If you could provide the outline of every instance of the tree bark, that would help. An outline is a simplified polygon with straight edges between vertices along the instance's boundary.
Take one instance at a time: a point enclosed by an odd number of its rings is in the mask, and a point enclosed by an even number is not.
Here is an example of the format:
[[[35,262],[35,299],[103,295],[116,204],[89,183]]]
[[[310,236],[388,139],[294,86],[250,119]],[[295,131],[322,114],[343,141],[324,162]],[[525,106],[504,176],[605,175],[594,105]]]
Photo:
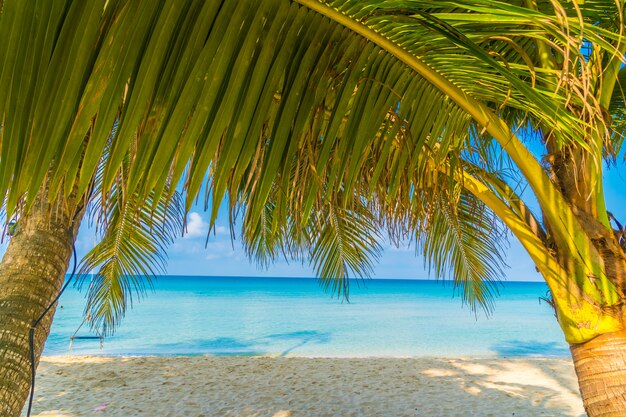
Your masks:
[[[16,230],[10,242],[0,265],[0,416],[11,417],[20,415],[30,389],[31,373],[29,342],[29,332],[34,321],[39,317],[58,294],[64,282],[65,276],[72,253],[72,249],[82,214],[82,209],[75,215],[76,203],[60,198],[52,204],[48,203],[46,194],[42,192],[27,216],[19,219]],[[37,326],[35,334],[35,356],[37,364],[49,332],[56,305],[54,306]]]
[[[572,345],[570,348],[579,382],[579,386],[585,409],[589,417],[621,417],[626,416],[626,330],[604,334],[582,344]]]

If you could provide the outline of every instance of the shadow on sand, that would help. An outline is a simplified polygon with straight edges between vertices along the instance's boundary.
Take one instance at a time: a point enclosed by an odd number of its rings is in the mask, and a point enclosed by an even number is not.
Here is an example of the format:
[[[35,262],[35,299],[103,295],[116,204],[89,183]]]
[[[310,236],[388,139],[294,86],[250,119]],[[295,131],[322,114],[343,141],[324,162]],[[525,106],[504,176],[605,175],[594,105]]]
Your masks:
[[[495,344],[490,347],[491,350],[501,357],[570,357],[570,352],[566,345],[554,342],[527,341],[515,340],[509,340]]]
[[[104,416],[111,417],[143,416],[268,417],[334,416],[351,417],[407,416],[416,417],[485,417],[562,416],[577,417],[584,416],[571,361],[555,358],[478,359],[450,358],[353,358],[339,359],[333,358],[204,357],[84,357],[48,358],[42,364],[39,385],[37,389],[34,417],[52,417]],[[318,336],[314,333],[296,334],[278,334],[271,337],[299,343]],[[101,413],[93,410],[105,403],[107,410]]]
[[[329,344],[333,337],[330,333],[313,330],[304,330],[291,332],[272,334],[252,339],[223,337],[210,339],[194,339],[175,343],[157,344],[146,354],[164,354],[168,355],[175,354],[205,354],[219,356],[256,356],[269,355],[286,356],[309,344]]]

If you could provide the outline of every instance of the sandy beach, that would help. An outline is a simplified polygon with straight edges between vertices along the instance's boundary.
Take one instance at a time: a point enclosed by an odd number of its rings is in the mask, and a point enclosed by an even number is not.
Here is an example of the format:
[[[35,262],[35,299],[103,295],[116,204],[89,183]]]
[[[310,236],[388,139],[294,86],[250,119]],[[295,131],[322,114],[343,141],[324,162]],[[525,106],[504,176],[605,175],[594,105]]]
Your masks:
[[[303,417],[350,416],[359,417],[460,416],[524,417],[531,416],[584,416],[570,359],[538,358],[518,359],[422,358],[283,358],[261,357],[83,357],[54,356],[43,358],[39,367],[33,416],[44,417],[114,416],[269,417]]]

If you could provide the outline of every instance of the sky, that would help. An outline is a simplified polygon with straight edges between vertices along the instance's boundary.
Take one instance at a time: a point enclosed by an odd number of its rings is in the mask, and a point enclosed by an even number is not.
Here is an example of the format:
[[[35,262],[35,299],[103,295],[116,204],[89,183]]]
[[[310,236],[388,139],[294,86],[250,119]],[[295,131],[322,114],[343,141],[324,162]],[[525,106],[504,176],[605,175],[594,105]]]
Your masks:
[[[198,204],[188,213],[186,234],[176,239],[168,251],[167,275],[235,276],[296,277],[315,277],[314,271],[306,264],[279,259],[267,269],[259,268],[254,261],[250,261],[246,256],[239,239],[231,241],[228,223],[228,217],[226,213],[218,217],[215,233],[211,233],[207,239],[209,215]],[[372,278],[387,279],[434,279],[425,266],[422,258],[416,255],[414,246],[395,247],[383,241],[384,251],[374,269]],[[626,223],[626,167],[622,161],[616,168],[607,169],[605,177],[605,190],[607,207],[622,223]],[[541,276],[536,271],[532,262],[521,246],[511,237],[509,247],[505,249],[507,267],[504,279],[514,281],[542,281]],[[76,242],[76,247],[79,259],[97,243],[95,233],[84,220]],[[0,255],[6,250],[7,238],[0,246]]]
[[[189,212],[188,219],[187,234],[175,242],[169,251],[168,274],[177,275],[213,275],[244,276],[293,277],[315,277],[314,269],[300,262],[291,262],[281,259],[266,269],[260,268],[246,257],[239,240],[232,242],[226,219],[219,218],[215,232],[206,239],[208,228],[208,215],[200,210]],[[422,257],[416,255],[414,246],[405,245],[397,247],[384,241],[382,255],[375,266],[372,278],[387,279],[429,279],[429,274]],[[511,268],[507,268],[507,276],[512,280],[542,280],[521,248],[512,247],[508,250],[513,256],[509,256],[508,263]],[[516,252],[523,256],[515,256]]]
[[[207,236],[209,229],[209,213],[205,213],[200,206],[196,206],[188,213],[186,234],[175,241],[168,251],[167,275],[242,276],[289,277],[315,277],[314,271],[307,264],[279,259],[267,268],[259,268],[255,262],[248,259],[242,247],[239,237],[232,241],[226,212],[218,217],[216,228]],[[374,278],[412,278],[427,279],[422,260],[415,257],[414,247],[404,246],[398,248],[384,242],[384,252],[374,271]],[[96,235],[83,222],[76,244],[79,258],[96,244]]]

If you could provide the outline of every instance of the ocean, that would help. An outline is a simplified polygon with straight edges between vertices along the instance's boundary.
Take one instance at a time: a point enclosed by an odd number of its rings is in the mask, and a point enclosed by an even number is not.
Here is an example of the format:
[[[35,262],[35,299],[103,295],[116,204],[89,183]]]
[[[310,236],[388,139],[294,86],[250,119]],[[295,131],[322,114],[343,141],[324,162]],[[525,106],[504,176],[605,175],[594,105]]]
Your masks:
[[[70,337],[79,329],[76,336],[87,337],[96,335],[85,326],[79,328],[83,320],[84,294],[71,287],[61,297],[44,355],[240,355],[300,356],[307,357],[385,357],[450,356],[494,357],[569,356],[569,351],[550,306],[538,300],[547,292],[546,284],[531,282],[503,282],[492,313],[489,317],[480,311],[476,314],[455,295],[452,285],[434,281],[377,279],[352,281],[349,302],[332,296],[323,290],[316,279],[281,278],[162,276],[156,280],[153,292],[134,304],[113,336],[105,338],[101,348],[99,339],[74,339],[70,350]]]

